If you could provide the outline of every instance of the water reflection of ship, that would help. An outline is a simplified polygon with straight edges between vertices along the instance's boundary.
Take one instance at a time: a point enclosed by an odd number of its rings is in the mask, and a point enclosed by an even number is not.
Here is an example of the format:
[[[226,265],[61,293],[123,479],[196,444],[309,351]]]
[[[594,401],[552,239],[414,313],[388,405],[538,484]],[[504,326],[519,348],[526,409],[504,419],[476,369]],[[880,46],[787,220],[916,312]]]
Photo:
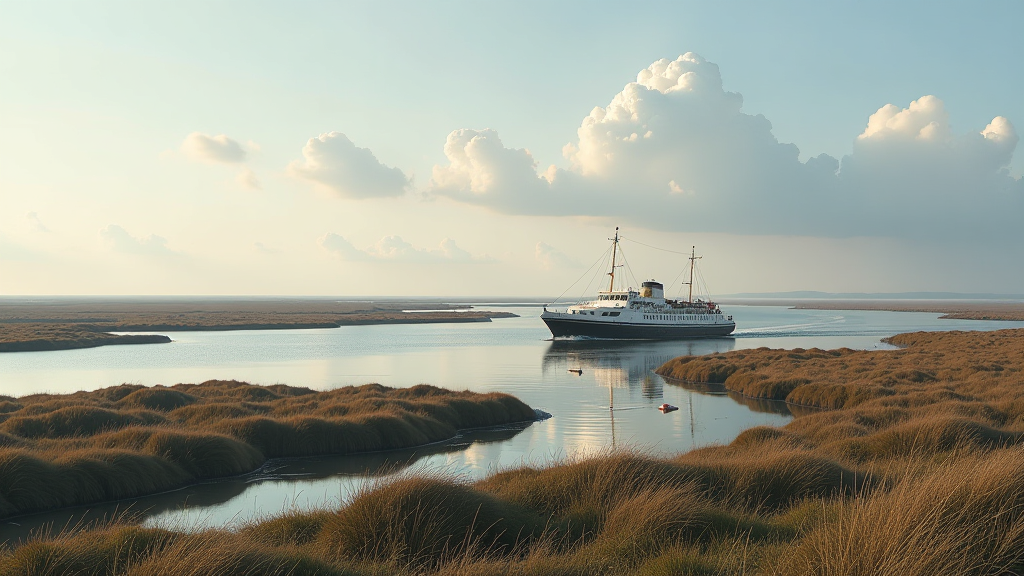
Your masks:
[[[612,340],[554,340],[550,342],[542,363],[542,372],[553,371],[564,372],[570,369],[582,369],[593,375],[597,383],[603,387],[639,390],[644,398],[659,399],[663,394],[663,380],[653,372],[665,362],[678,356],[730,351],[734,346],[734,340],[729,337],[704,340],[657,342],[616,341]]]
[[[785,403],[751,398],[728,391],[721,385],[687,383],[664,378],[654,373],[655,369],[675,357],[687,355],[702,355],[733,350],[735,342],[731,337],[701,340],[660,342],[638,342],[586,339],[551,341],[542,361],[542,373],[564,373],[570,369],[581,370],[587,374],[593,374],[597,385],[609,388],[609,421],[612,446],[616,444],[615,412],[617,408],[615,390],[628,389],[631,394],[638,391],[646,399],[662,399],[665,385],[686,389],[686,405],[679,407],[688,414],[691,441],[696,445],[696,426],[701,415],[695,413],[694,403],[702,396],[725,396],[755,412],[776,414],[789,416],[793,414]]]

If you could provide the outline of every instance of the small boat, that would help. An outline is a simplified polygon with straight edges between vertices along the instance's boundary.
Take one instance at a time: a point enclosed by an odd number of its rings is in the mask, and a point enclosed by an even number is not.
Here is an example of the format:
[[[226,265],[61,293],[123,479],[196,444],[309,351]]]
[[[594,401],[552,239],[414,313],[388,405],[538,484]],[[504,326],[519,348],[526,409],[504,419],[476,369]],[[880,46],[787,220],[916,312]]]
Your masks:
[[[665,403],[664,403],[658,407],[658,410],[663,411],[661,412],[666,413],[678,410],[678,407]]]
[[[568,369],[568,372],[574,373],[578,375],[582,375],[583,371],[582,369]]]

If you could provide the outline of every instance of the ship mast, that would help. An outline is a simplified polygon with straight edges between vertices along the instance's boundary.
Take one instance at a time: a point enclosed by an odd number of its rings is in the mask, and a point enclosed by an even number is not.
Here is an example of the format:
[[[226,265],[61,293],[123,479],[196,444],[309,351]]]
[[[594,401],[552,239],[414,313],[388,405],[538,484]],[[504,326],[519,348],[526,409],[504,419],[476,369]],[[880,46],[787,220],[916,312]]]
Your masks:
[[[703,257],[695,257],[695,246],[692,246],[691,256],[689,259],[691,264],[690,267],[690,278],[688,283],[689,287],[689,293],[688,302],[691,303],[693,302],[692,296],[693,288],[693,277],[695,262],[698,258],[699,259]]]
[[[611,265],[611,271],[608,273],[610,277],[610,283],[608,291],[611,292],[614,290],[614,280],[615,276],[616,260],[617,245],[619,241],[619,227],[615,227],[615,234],[614,238],[609,240],[613,240],[613,251]]]

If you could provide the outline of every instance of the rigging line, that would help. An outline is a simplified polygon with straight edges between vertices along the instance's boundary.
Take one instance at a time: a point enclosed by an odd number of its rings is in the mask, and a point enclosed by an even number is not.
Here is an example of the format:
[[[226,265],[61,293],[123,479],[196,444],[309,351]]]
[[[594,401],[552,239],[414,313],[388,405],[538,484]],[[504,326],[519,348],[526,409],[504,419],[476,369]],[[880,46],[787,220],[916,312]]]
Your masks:
[[[634,243],[650,248],[666,252],[688,256],[691,254],[689,253],[676,251],[662,248],[643,243],[633,239],[628,238],[624,237],[620,237],[620,240],[627,240]]]
[[[699,280],[704,289],[704,293],[707,297],[709,301],[713,300],[711,293],[703,276],[701,272],[699,267],[697,267],[696,271]]]
[[[713,300],[711,292],[708,286],[706,281],[703,276],[698,269],[698,274],[703,285],[704,289],[709,301]]]
[[[632,279],[635,286],[639,287],[639,284],[629,265],[624,252],[621,247],[619,249],[621,254],[627,271]]]
[[[699,299],[703,296],[708,296],[710,300],[710,296],[704,293],[706,290],[706,285],[701,274],[700,266],[694,261],[694,273],[695,293]]]
[[[582,302],[585,297],[590,293],[590,288],[597,278],[603,276],[600,268],[595,270],[595,271],[590,281],[583,291],[579,298],[575,301],[578,303]],[[615,248],[612,244],[604,253],[599,261],[610,257],[611,251]]]
[[[685,265],[680,271],[676,278],[672,282],[669,286],[677,286],[677,283],[686,271]],[[681,290],[682,292],[681,286],[684,284],[678,284],[678,287],[676,293],[677,294],[676,298],[678,299],[682,297]]]
[[[583,301],[586,295],[590,293],[590,287],[599,276],[602,276],[600,269],[597,269],[586,287],[581,295],[577,300],[577,304]]]
[[[570,290],[577,284],[599,263],[605,258],[605,254],[607,254],[608,250],[607,248],[598,259],[571,285],[550,304],[552,305],[557,302]]]

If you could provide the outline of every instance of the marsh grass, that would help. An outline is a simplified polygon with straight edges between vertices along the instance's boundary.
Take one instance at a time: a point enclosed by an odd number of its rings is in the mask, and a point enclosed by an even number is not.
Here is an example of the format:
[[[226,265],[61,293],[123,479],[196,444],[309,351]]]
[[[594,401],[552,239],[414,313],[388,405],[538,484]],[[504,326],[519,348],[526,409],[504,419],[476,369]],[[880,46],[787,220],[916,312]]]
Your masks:
[[[37,395],[5,399],[7,410],[0,414],[0,515],[6,516],[33,511],[133,497],[163,491],[203,479],[243,474],[261,466],[268,458],[353,453],[409,447],[448,439],[459,429],[533,420],[534,410],[509,395],[450,391],[425,385],[398,390],[378,385],[340,388],[323,392],[289,386],[256,386],[234,381],[212,381],[201,384],[151,388],[129,385],[67,395]]]
[[[571,457],[552,466],[507,468],[476,482],[441,475],[397,476],[369,484],[339,507],[261,519],[235,532],[176,533],[119,525],[37,539],[0,555],[0,574],[29,573],[48,574],[378,574],[458,576],[525,575],[591,576],[636,574],[650,576],[723,574],[781,576],[939,575],[1004,576],[1024,573],[1024,380],[1024,331],[912,335],[893,337],[904,349],[886,352],[757,350],[674,360],[662,369],[687,376],[704,375],[755,392],[796,394],[825,409],[807,412],[781,428],[758,427],[745,431],[730,445],[705,447],[665,460],[634,450]],[[172,409],[202,422],[201,401]],[[271,417],[243,404],[235,419]],[[133,424],[113,434],[147,427]],[[150,409],[133,402],[132,410]]]

